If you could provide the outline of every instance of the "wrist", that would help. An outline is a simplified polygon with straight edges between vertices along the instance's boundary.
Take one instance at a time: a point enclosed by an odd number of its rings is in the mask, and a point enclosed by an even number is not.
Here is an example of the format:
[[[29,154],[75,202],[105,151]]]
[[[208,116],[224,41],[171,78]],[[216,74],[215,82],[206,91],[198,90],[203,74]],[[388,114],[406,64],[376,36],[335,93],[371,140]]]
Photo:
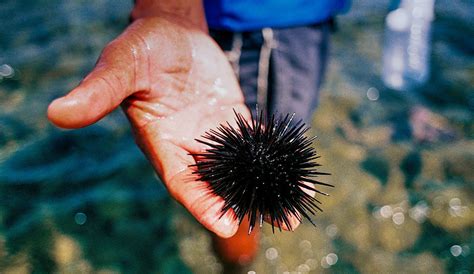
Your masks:
[[[208,32],[206,20],[203,5],[201,0],[171,0],[167,1],[149,0],[136,0],[131,15],[131,19],[134,20],[147,17],[152,17],[171,16],[177,19],[181,19],[189,22],[205,32]]]

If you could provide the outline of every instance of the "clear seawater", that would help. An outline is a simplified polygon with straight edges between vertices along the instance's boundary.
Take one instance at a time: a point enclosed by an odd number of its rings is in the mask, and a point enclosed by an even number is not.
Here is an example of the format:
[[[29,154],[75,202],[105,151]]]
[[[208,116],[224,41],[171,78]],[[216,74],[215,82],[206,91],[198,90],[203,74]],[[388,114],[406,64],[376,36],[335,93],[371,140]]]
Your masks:
[[[339,18],[338,30],[332,37],[331,61],[319,107],[314,117],[311,133],[320,136],[315,145],[322,158],[323,169],[333,174],[327,180],[337,186],[323,202],[325,212],[315,217],[317,228],[305,223],[293,233],[272,233],[265,227],[259,257],[249,269],[261,273],[307,272],[356,273],[472,273],[474,269],[474,19],[474,3],[469,0],[437,0],[433,31],[431,77],[427,85],[414,91],[400,92],[385,88],[380,78],[384,19],[391,1],[356,0],[349,13]],[[123,0],[21,1],[5,0],[0,4],[0,158],[0,273],[218,273],[223,270],[210,247],[209,235],[179,206],[168,195],[144,157],[135,145],[124,115],[117,110],[95,126],[73,131],[58,130],[47,121],[45,112],[49,102],[74,87],[93,66],[102,48],[126,27],[132,2]]]

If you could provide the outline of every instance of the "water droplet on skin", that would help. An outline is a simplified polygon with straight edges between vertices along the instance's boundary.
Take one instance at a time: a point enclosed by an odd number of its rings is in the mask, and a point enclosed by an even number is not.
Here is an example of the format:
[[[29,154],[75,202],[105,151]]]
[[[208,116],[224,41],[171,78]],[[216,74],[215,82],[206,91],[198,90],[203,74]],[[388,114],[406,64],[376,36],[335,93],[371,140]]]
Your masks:
[[[217,99],[215,98],[211,98],[208,102],[209,105],[215,105],[217,103]]]
[[[222,79],[221,78],[217,78],[217,80],[216,78],[213,84],[215,86],[223,85],[222,84]]]
[[[169,140],[174,139],[174,136],[170,134],[166,133],[161,133],[160,136],[161,139],[165,140]]]
[[[227,90],[222,86],[222,80],[221,78],[217,78],[214,82],[212,88],[213,91],[217,94],[221,96],[223,96],[227,94]]]
[[[142,119],[148,122],[151,122],[155,120],[156,118],[157,120],[156,116],[149,113],[143,113]],[[160,119],[161,119],[161,117],[157,118]]]
[[[187,166],[185,166],[181,167],[178,171],[180,173],[185,171],[186,169],[187,171]]]

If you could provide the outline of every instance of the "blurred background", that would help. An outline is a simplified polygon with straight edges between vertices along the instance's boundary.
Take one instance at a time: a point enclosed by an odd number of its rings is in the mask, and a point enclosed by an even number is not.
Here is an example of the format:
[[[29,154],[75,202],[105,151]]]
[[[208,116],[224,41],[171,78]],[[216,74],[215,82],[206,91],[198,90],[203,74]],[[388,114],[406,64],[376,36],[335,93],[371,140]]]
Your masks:
[[[315,145],[322,158],[323,170],[333,174],[325,180],[336,186],[323,201],[325,212],[316,216],[316,229],[306,222],[293,233],[272,233],[268,226],[264,227],[260,252],[251,269],[257,273],[472,273],[474,268],[474,3],[470,0],[437,0],[433,20],[423,27],[432,35],[417,39],[421,56],[419,76],[406,80],[402,65],[393,63],[398,53],[392,46],[403,40],[400,35],[406,27],[403,15],[390,13],[395,4],[387,0],[355,0],[349,13],[339,17],[338,31],[332,37],[331,61],[320,103],[312,125],[312,134],[319,136]],[[0,5],[0,177],[0,273],[221,273],[222,267],[211,249],[209,234],[170,198],[134,142],[126,118],[119,110],[95,125],[81,130],[66,131],[55,128],[47,120],[45,114],[48,103],[77,85],[93,66],[102,48],[126,27],[132,3],[128,0],[51,0],[23,1],[4,0]]]

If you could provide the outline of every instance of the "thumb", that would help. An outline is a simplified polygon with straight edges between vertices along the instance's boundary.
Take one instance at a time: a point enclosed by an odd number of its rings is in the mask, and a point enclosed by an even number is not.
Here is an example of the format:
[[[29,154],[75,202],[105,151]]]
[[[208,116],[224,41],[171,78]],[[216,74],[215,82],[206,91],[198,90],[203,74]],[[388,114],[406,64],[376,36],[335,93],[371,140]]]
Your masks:
[[[123,43],[119,40],[115,40],[105,48],[92,72],[74,89],[65,96],[55,100],[48,106],[48,119],[56,125],[63,128],[78,128],[87,126],[99,120],[112,111],[127,97],[135,91],[135,72],[136,56],[134,56],[134,49],[130,47],[129,43]]]

